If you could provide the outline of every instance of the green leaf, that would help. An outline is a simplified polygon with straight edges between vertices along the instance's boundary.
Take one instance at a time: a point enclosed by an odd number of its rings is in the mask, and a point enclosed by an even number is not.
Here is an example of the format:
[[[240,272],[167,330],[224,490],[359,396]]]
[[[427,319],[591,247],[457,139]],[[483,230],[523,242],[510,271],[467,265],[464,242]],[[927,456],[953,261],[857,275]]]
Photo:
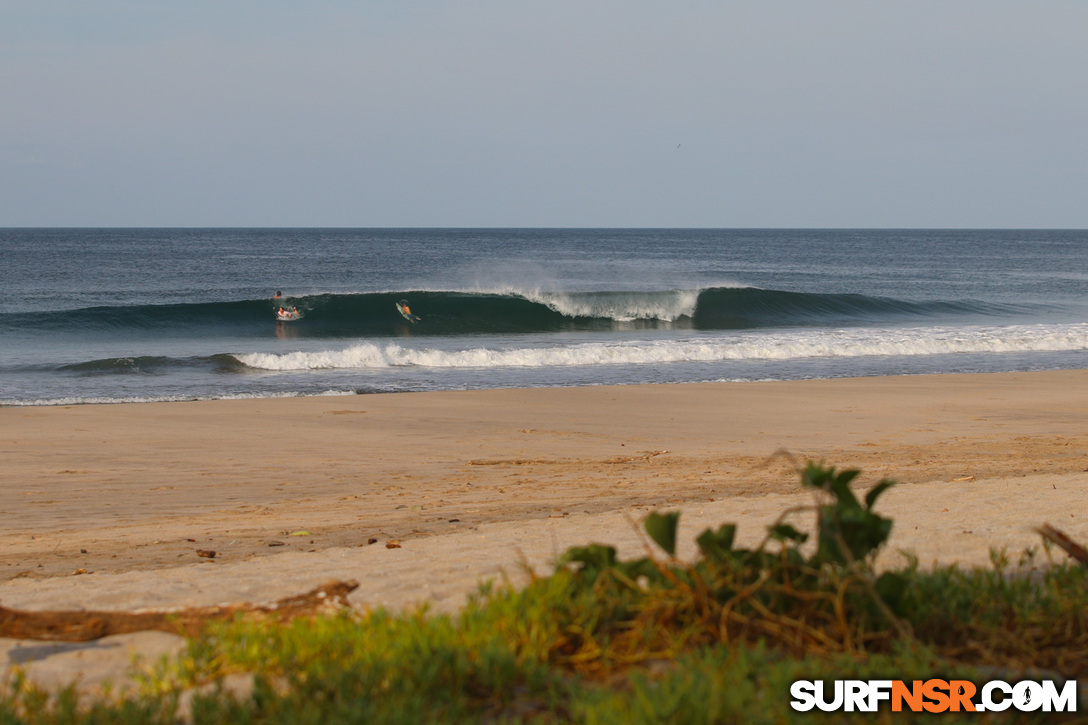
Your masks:
[[[662,578],[659,569],[647,558],[643,557],[632,561],[621,562],[616,565],[615,569],[626,577],[632,580],[636,580],[640,577],[645,576],[652,582]]]
[[[877,499],[881,495],[888,489],[897,484],[895,481],[890,479],[883,479],[869,491],[865,498],[866,508],[871,510]]]
[[[842,472],[831,479],[830,486],[831,493],[835,496],[840,506],[859,509],[861,508],[860,504],[850,488],[850,484],[853,480],[861,472],[851,469]]]
[[[826,468],[819,464],[809,461],[806,466],[801,475],[801,482],[803,486],[823,490],[829,490],[828,482],[833,474],[834,468]]]
[[[650,537],[671,557],[675,556],[676,537],[680,512],[659,513],[655,511],[650,513],[645,520],[645,529]]]
[[[876,592],[895,614],[901,615],[903,599],[907,589],[908,579],[900,573],[886,572],[879,577],[875,584]]]
[[[569,564],[578,564],[578,573],[591,583],[596,581],[601,572],[615,566],[617,562],[616,551],[614,547],[598,544],[593,544],[583,547],[573,547],[560,557],[557,568],[561,568]]]
[[[864,559],[883,545],[890,534],[893,521],[860,508],[828,506],[822,508],[819,532],[818,557],[823,560],[846,563],[852,558],[857,561]]]
[[[799,544],[805,542],[808,538],[808,534],[800,532],[796,528],[789,524],[779,524],[769,528],[771,537],[779,541],[793,541]]]
[[[860,504],[850,489],[850,484],[861,472],[855,469],[850,469],[837,473],[833,466],[827,466],[809,461],[801,476],[802,485],[811,488],[816,488],[831,494],[835,497],[838,506],[853,508],[860,508]]]
[[[708,529],[697,537],[696,542],[701,552],[705,558],[717,560],[725,558],[732,548],[736,530],[736,524],[724,524],[715,531]]]

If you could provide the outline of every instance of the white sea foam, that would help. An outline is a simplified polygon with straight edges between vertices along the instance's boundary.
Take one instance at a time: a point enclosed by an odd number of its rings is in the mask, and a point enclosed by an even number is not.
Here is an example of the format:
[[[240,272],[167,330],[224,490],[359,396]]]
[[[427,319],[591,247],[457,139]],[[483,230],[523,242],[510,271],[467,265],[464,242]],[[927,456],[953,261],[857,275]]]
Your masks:
[[[56,398],[47,398],[28,400],[0,400],[0,406],[15,407],[65,406],[72,405],[177,402],[188,402],[202,400],[249,400],[279,398],[310,397],[342,397],[358,395],[355,391],[335,390],[329,390],[314,394],[306,394],[294,391],[250,393],[223,393],[199,395],[118,396],[114,397],[100,396],[72,396]]]
[[[854,329],[740,333],[726,337],[631,341],[627,342],[589,342],[580,344],[506,347],[479,347],[457,350],[409,347],[396,343],[362,343],[340,350],[278,354],[260,353],[236,355],[241,363],[255,369],[287,371],[329,369],[379,369],[400,366],[417,366],[435,368],[519,368],[608,365],[631,365],[754,360],[790,360],[810,358],[854,358],[880,356],[916,356],[967,353],[998,353],[1088,350],[1088,324],[950,328],[938,327],[895,329]]]
[[[567,317],[583,317],[608,318],[622,322],[638,320],[659,320],[671,322],[685,316],[693,317],[699,295],[699,290],[672,290],[656,292],[603,293],[585,293],[577,294],[550,292],[523,294],[526,299],[543,304]]]
[[[608,318],[622,322],[638,320],[651,320],[674,321],[684,316],[693,317],[701,289],[646,290],[582,292],[558,291],[536,286],[523,284],[519,285],[490,285],[454,290],[472,294],[518,297],[547,307],[565,316],[576,317]],[[728,284],[723,286],[744,287],[740,285]]]

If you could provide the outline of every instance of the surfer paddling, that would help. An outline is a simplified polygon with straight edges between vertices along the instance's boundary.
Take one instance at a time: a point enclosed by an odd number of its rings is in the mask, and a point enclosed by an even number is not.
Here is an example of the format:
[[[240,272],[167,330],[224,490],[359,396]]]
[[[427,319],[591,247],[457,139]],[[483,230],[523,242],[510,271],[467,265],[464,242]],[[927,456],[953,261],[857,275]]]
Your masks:
[[[275,311],[275,316],[278,321],[290,321],[300,319],[301,315],[296,306],[287,307],[281,304]],[[272,300],[283,300],[283,295],[282,291],[277,290]]]
[[[282,306],[277,309],[276,314],[277,319],[283,321],[296,320],[300,318],[300,314],[297,309],[297,307],[292,307],[288,309]]]

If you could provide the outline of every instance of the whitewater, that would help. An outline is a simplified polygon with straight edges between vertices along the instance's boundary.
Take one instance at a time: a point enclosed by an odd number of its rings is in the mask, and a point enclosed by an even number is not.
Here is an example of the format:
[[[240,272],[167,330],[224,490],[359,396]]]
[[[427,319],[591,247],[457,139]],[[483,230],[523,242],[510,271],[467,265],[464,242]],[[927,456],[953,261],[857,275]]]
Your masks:
[[[701,339],[622,341],[607,343],[582,343],[540,347],[478,347],[454,351],[431,348],[412,348],[397,344],[360,343],[344,349],[285,353],[256,353],[234,356],[242,365],[259,370],[302,370],[387,368],[397,366],[416,366],[436,368],[485,368],[620,365],[656,365],[673,363],[760,360],[798,360],[812,358],[850,358],[880,356],[920,356],[974,353],[1007,353],[1088,351],[1088,323],[1058,326],[1042,325],[995,327],[933,328],[907,328],[888,332],[868,329],[775,333],[723,339]]]

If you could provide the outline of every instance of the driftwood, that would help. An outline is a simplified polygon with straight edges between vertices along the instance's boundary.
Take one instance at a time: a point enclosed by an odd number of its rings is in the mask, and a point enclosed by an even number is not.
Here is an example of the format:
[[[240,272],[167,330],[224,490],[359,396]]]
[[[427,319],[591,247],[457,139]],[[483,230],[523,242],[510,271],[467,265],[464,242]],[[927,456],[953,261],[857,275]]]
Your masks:
[[[1049,524],[1045,524],[1035,529],[1037,533],[1063,550],[1070,556],[1078,561],[1083,565],[1088,566],[1088,550],[1087,550],[1064,533]]]
[[[268,605],[237,604],[179,609],[172,611],[125,612],[93,611],[27,611],[11,609],[0,606],[0,637],[19,639],[80,642],[92,640],[111,635],[148,631],[160,631],[197,637],[208,622],[230,619],[239,614],[261,614],[283,619],[314,613],[320,610],[347,606],[346,596],[359,586],[357,582],[333,580],[304,594],[286,598]]]

